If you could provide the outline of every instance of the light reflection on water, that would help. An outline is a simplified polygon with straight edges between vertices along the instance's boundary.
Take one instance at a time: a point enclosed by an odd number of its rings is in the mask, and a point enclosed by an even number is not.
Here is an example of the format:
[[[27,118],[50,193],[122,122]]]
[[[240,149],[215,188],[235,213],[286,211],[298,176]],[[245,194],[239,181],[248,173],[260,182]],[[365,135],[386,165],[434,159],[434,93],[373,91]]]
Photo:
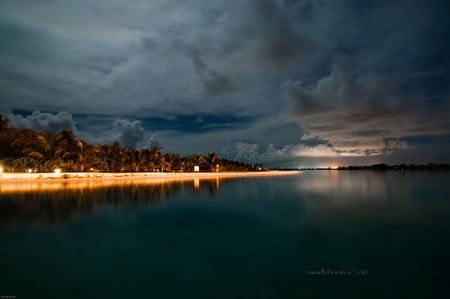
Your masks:
[[[372,171],[355,172],[337,171],[326,171],[321,173],[316,172],[297,182],[297,192],[302,193],[308,193],[317,196],[326,197],[327,201],[335,201],[340,203],[344,203],[358,201],[374,201],[391,200],[395,198],[399,198],[399,195],[404,198],[409,196],[407,186],[397,178],[403,174]]]
[[[0,192],[0,291],[23,298],[34,297],[59,298],[101,297],[210,298],[347,298],[413,297],[447,298],[450,292],[447,285],[450,245],[450,209],[448,186],[450,174],[421,172],[323,171],[308,171],[297,176],[265,178],[249,178],[144,184],[132,182],[107,186],[89,185],[67,185],[55,190],[44,188],[30,192]],[[307,270],[367,270],[369,274],[360,276],[309,275]],[[50,280],[53,289],[47,291]]]
[[[211,198],[218,192],[220,185],[220,179],[202,180],[201,185],[199,180],[185,181],[154,182],[136,181],[131,180],[120,182],[109,181],[101,182],[78,181],[65,183],[57,182],[34,183],[30,182],[22,183],[11,183],[7,186],[3,185],[0,189],[0,234],[15,225],[28,225],[39,228],[49,224],[63,223],[74,216],[78,218],[84,214],[93,214],[102,206],[118,207],[123,206],[156,205],[177,195],[184,192],[194,194],[207,192]]]
[[[63,189],[68,190],[79,190],[97,188],[101,188],[123,186],[146,186],[177,183],[184,182],[188,182],[192,181],[194,185],[194,188],[198,189],[200,185],[200,178],[172,179],[174,178],[164,179],[165,178],[157,179],[141,179],[135,180],[131,179],[121,180],[117,180],[106,178],[104,180],[98,179],[77,179],[73,180],[69,179],[68,180],[44,181],[35,180],[13,181],[6,180],[1,182],[0,187],[0,194],[19,193],[50,191],[58,191]],[[204,178],[201,180],[214,181],[218,187],[220,183],[219,177],[207,179]]]

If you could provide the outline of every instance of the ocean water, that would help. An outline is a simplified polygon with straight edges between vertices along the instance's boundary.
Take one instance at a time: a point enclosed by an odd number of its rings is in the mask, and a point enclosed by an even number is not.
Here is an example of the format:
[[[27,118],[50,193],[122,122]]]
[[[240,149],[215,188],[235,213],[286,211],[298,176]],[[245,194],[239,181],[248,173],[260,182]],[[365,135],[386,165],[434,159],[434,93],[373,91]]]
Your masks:
[[[450,298],[450,211],[449,172],[307,171],[296,176],[229,179],[147,185],[131,184],[104,187],[12,192],[0,193],[0,295],[21,298]]]

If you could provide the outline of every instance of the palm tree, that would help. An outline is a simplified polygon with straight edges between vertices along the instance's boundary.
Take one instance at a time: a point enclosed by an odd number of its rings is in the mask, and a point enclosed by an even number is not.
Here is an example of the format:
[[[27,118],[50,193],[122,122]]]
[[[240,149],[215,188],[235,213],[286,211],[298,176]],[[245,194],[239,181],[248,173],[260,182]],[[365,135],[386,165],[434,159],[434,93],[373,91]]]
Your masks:
[[[10,138],[8,148],[9,146],[9,155],[18,158],[25,156],[23,150],[32,146],[35,138],[36,133],[30,129],[18,130],[14,129],[12,130],[8,130],[7,135]]]
[[[252,168],[242,163],[219,158],[216,153],[209,153],[206,157],[200,154],[195,154],[185,157],[175,153],[167,153],[163,155],[159,145],[154,145],[149,148],[140,150],[129,149],[117,143],[110,145],[90,145],[80,139],[76,139],[72,131],[61,131],[57,136],[44,132],[38,133],[30,129],[19,130],[10,125],[10,121],[0,114],[0,160],[12,171],[19,169],[23,170],[27,167],[31,167],[46,171],[63,166],[68,170],[85,171],[94,167],[100,170],[113,172],[124,171],[152,171],[156,170],[171,171],[193,171],[195,166],[199,166],[202,171],[212,171],[217,170],[216,165],[220,164],[220,168],[224,170],[248,170]]]
[[[136,162],[140,165],[140,169],[143,171],[150,171],[154,170],[152,168],[151,158],[153,154],[151,153],[150,149],[141,149],[140,151],[139,149],[138,162]]]
[[[155,169],[160,170],[162,165],[162,159],[161,148],[159,147],[151,147],[149,150],[149,165],[150,169],[154,171]]]
[[[131,170],[135,172],[139,172],[140,170],[141,165],[139,157],[140,155],[140,151],[135,149],[131,149],[128,153],[129,157],[129,163]]]
[[[6,118],[4,118],[0,113],[0,159],[2,159],[10,157],[16,157],[15,152],[17,152],[14,146],[13,142],[17,139],[18,135],[18,130],[13,127],[10,126],[10,120]]]
[[[77,141],[72,131],[70,131],[62,130],[56,137],[56,141],[58,148],[58,150],[62,152],[63,155],[64,153],[65,152],[70,152],[76,145],[76,141]]]
[[[78,171],[83,172],[100,164],[99,154],[101,153],[101,147],[98,145],[89,145],[83,140],[80,139],[76,141],[76,145],[72,154],[72,156],[75,162],[74,166]]]
[[[56,145],[56,156],[64,161],[65,167],[66,165],[67,170],[72,170],[75,168],[76,150],[77,144],[76,146],[77,141],[73,133],[74,132],[64,130],[57,134],[55,139]]]
[[[35,159],[40,164],[37,167],[39,171],[50,171],[54,168],[60,167],[63,165],[63,161],[58,152],[57,153],[56,142],[55,137],[51,134],[47,132],[43,132],[34,135],[33,141],[30,146],[24,147],[23,153],[29,157]]]
[[[208,153],[207,160],[207,161],[209,165],[209,170],[213,172],[216,171],[218,171],[219,159],[218,155],[214,152],[210,153]]]
[[[109,145],[98,145],[99,149],[97,153],[97,162],[96,164],[99,168],[99,170],[104,171],[109,171],[109,163],[107,156]]]
[[[189,159],[193,164],[195,166],[199,166],[200,170],[203,171],[207,170],[208,166],[208,162],[206,158],[203,155],[196,153],[189,157]],[[193,169],[189,171],[193,171]]]
[[[116,142],[112,145],[106,145],[102,146],[102,152],[104,169],[110,172],[121,172],[128,168],[126,164],[128,163],[128,153],[127,148],[125,148]]]
[[[3,118],[3,115],[0,114],[0,130],[6,129],[9,128],[10,122],[11,121],[7,118]]]
[[[182,170],[182,163],[180,155],[175,153],[166,153],[164,156],[166,171],[177,171]]]
[[[41,133],[35,136],[35,143],[33,147],[26,148],[24,151],[28,156],[41,160],[46,160],[55,158],[55,154],[52,140],[51,139],[52,136],[46,133]]]

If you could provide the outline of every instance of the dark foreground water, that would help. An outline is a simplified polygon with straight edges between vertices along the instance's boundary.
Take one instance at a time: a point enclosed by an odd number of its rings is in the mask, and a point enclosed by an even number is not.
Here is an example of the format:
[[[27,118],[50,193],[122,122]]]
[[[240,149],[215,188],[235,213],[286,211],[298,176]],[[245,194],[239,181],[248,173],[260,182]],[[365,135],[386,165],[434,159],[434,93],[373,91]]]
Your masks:
[[[450,172],[371,172],[308,171],[297,176],[236,179],[150,185],[121,185],[113,187],[0,194],[0,296],[15,296],[19,298],[450,298],[450,191]]]

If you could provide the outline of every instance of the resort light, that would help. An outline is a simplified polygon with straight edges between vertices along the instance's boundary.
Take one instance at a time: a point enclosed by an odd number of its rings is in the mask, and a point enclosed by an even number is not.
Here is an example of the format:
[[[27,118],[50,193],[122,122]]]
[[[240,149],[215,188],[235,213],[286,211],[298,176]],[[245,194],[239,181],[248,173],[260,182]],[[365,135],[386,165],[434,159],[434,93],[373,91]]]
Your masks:
[[[32,173],[32,169],[30,167],[28,170],[28,173]]]
[[[61,169],[59,168],[58,168],[54,170],[54,173],[58,174],[61,173]]]
[[[1,165],[0,167],[0,173],[4,172],[3,171],[3,167]]]

